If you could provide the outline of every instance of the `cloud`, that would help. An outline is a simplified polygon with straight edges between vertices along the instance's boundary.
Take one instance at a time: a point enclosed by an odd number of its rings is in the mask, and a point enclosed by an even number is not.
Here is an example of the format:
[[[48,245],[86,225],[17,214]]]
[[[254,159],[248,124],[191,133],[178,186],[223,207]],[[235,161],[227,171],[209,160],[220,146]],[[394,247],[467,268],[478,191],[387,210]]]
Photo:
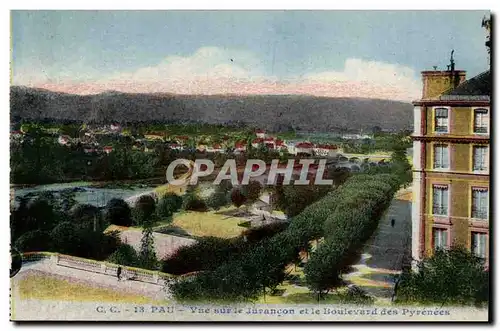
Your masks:
[[[360,86],[371,86],[374,90],[381,89],[379,90],[393,91],[399,94],[407,94],[410,99],[416,98],[420,95],[421,85],[420,81],[416,78],[416,74],[414,70],[408,67],[399,65],[373,61],[367,61],[352,58],[346,60],[343,71],[329,71],[306,75],[304,79],[308,81],[327,83],[336,82],[356,83]]]
[[[84,82],[71,81],[66,74],[55,81],[48,80],[43,83],[37,80],[36,86],[70,93],[91,94],[111,90],[136,93],[149,92],[159,92],[185,94],[303,94],[336,97],[360,97],[390,99],[407,101],[418,98],[421,88],[413,69],[399,65],[351,58],[346,60],[342,70],[310,73],[301,77],[294,77],[283,79],[267,75],[264,64],[252,53],[239,50],[232,50],[215,47],[202,47],[190,56],[169,56],[155,66],[141,68],[135,71],[117,73],[110,76]]]

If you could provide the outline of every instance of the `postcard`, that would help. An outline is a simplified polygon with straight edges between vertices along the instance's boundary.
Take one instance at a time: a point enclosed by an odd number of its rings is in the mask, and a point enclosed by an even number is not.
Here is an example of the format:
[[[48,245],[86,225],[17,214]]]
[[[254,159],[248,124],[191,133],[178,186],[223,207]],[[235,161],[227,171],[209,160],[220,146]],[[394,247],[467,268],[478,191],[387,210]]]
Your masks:
[[[272,322],[279,321],[339,322],[344,321],[383,322],[490,321],[490,203],[491,16],[489,11],[369,11],[311,10],[251,11],[11,10],[10,161],[11,218],[10,321],[162,321]]]

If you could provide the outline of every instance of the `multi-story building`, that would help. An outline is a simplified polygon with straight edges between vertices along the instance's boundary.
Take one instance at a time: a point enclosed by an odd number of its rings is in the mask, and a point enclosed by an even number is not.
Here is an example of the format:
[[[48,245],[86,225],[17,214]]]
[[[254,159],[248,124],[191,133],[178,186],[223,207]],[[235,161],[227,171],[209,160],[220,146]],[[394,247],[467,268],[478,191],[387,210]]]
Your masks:
[[[466,81],[466,71],[455,70],[453,56],[447,71],[422,71],[423,85],[422,98],[414,103],[413,166],[412,243],[412,256],[414,260],[419,260],[426,256],[432,255],[436,248],[449,248],[452,244],[461,245],[470,249],[477,255],[488,261],[489,243],[489,217],[490,169],[489,165],[490,145],[490,115],[491,75],[489,70]]]

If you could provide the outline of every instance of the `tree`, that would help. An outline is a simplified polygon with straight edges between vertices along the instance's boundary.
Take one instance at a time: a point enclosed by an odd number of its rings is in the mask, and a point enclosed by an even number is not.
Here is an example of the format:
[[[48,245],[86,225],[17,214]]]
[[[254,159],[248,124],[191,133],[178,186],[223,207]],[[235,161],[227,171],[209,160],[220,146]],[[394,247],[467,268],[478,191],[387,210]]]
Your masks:
[[[133,247],[127,244],[121,244],[116,251],[115,251],[109,256],[107,260],[112,263],[119,264],[117,265],[122,265],[134,267],[138,267],[140,264],[139,257],[137,253]]]
[[[113,198],[108,202],[106,206],[105,219],[107,223],[112,224],[123,226],[132,226],[131,210],[129,206],[123,199]]]
[[[489,298],[489,272],[484,269],[484,259],[477,257],[465,248],[458,246],[454,246],[448,250],[437,250],[433,256],[424,258],[418,265],[418,270],[415,272],[411,270],[405,270],[401,276],[397,293],[397,301],[402,302],[416,302],[428,304],[441,304],[482,305],[488,302]]]
[[[263,187],[261,183],[257,181],[250,181],[249,184],[243,187],[243,193],[246,197],[246,201],[251,204],[257,201],[259,198],[261,194]]]
[[[50,235],[54,249],[58,252],[64,254],[74,255],[78,255],[79,246],[81,245],[81,241],[77,233],[77,229],[73,223],[67,222],[62,222],[51,231]]]
[[[230,198],[231,196],[231,201],[235,207],[236,206],[238,208],[246,202],[246,196],[241,192],[241,188],[237,187],[236,187],[231,190]]]
[[[317,296],[318,301],[333,288],[343,285],[340,268],[336,268],[335,262],[340,260],[344,251],[343,247],[332,247],[332,249],[323,249],[315,252],[314,257],[321,261],[325,261],[325,263],[314,263],[314,260],[305,264],[304,272],[306,273],[306,281],[309,287]]]
[[[215,210],[219,210],[220,208],[225,206],[229,203],[227,198],[227,194],[224,192],[218,191],[214,191],[207,199],[207,206]]]
[[[153,232],[150,224],[147,221],[143,228],[142,234],[143,236],[141,240],[141,245],[139,255],[139,262],[141,267],[146,269],[153,270],[157,269],[159,266],[155,251],[154,242]]]
[[[391,157],[392,172],[400,178],[402,182],[405,186],[412,182],[412,168],[409,162],[407,157],[406,150],[403,146],[399,145],[395,145],[392,152]]]
[[[60,193],[60,202],[59,200],[60,209],[64,212],[69,212],[71,208],[77,204],[77,202],[75,198],[75,192],[71,189],[65,189],[67,190],[62,190]]]
[[[47,196],[45,197],[38,197],[30,201],[27,206],[27,212],[26,216],[27,226],[28,230],[51,230],[53,226],[57,223],[57,215],[54,210],[52,197]]]
[[[104,231],[107,225],[104,221],[99,208],[95,206],[88,204],[79,204],[70,209],[70,216],[74,222],[77,227],[84,229],[100,232]]]
[[[150,195],[141,195],[137,200],[134,208],[133,209],[133,216],[135,224],[140,225],[147,223],[153,223],[153,218],[155,210],[156,204],[154,198]]]
[[[307,206],[318,200],[328,193],[331,187],[324,185],[283,186],[279,185],[275,187],[273,198],[277,208],[281,210],[289,217],[295,216],[302,212]]]
[[[187,191],[186,192],[183,197],[183,202],[182,209],[186,210],[197,211],[205,211],[207,210],[207,206],[205,202],[198,195],[197,190],[193,189]]]
[[[51,244],[51,240],[50,233],[46,231],[38,230],[27,232],[19,237],[15,242],[15,246],[19,251],[26,252],[46,251],[50,249]]]
[[[231,181],[229,180],[222,180],[218,186],[217,185],[216,191],[227,193],[231,191],[233,187]]]
[[[182,206],[183,201],[182,197],[174,193],[168,193],[160,199],[157,205],[156,210],[158,216],[160,217],[167,218],[172,216],[174,212],[177,212]]]

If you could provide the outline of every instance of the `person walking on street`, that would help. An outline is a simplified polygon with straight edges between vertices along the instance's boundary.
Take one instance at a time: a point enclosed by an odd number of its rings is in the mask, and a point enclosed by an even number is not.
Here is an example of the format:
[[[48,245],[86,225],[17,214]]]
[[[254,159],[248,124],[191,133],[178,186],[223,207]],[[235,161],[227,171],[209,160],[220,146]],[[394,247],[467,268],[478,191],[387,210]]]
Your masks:
[[[117,269],[117,276],[118,280],[121,280],[122,267],[120,265]]]
[[[391,219],[391,226],[394,227],[395,225],[395,219]]]

